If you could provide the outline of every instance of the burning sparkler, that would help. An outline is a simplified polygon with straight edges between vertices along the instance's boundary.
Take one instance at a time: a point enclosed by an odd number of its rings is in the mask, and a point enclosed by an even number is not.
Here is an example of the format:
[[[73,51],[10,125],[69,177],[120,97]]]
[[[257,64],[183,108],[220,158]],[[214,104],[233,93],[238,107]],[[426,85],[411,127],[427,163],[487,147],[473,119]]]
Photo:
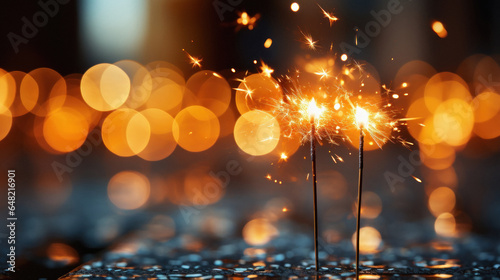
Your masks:
[[[359,261],[360,227],[361,210],[362,192],[363,163],[364,136],[363,131],[364,127],[368,125],[369,119],[369,113],[364,109],[360,107],[356,107],[355,117],[357,126],[358,126],[360,132],[359,151],[359,164],[358,187],[358,202],[357,211],[356,234],[356,279],[359,279]]]
[[[318,108],[314,99],[314,97],[310,102],[308,106],[308,114],[310,119],[311,127],[310,142],[310,146],[312,169],[313,195],[314,220],[314,236],[315,258],[315,268],[317,272],[319,267],[318,262],[318,232],[317,209],[317,190],[316,167],[316,160],[315,137],[315,119],[319,118],[324,110]]]

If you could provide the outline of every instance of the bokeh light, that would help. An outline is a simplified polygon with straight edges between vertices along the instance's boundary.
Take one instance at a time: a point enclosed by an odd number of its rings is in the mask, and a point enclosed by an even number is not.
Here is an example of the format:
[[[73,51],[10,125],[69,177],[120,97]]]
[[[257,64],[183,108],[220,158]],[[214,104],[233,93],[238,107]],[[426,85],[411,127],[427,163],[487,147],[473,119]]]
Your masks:
[[[269,220],[261,218],[257,218],[247,222],[243,229],[242,235],[246,243],[252,246],[261,246],[266,244],[279,234],[278,230]]]
[[[16,83],[14,78],[11,74],[0,68],[0,92],[3,94],[0,94],[0,106],[2,106],[6,108],[10,108],[10,107],[13,102],[15,98],[16,92]]]
[[[11,129],[13,120],[11,112],[5,106],[1,105],[0,106],[0,140],[4,139],[7,136]]]
[[[280,137],[280,127],[278,121],[271,115],[263,111],[255,110],[243,114],[238,119],[234,127],[234,136],[236,143],[241,150],[248,154],[258,156],[270,153],[278,144]]]
[[[443,24],[439,21],[436,21],[432,22],[432,28],[435,33],[441,38],[443,38],[447,37],[448,33]]]
[[[273,111],[273,104],[282,99],[282,93],[281,88],[277,82],[274,79],[263,74],[252,74],[252,75],[245,77],[236,90],[235,100],[238,111],[242,114],[252,110]]]
[[[367,226],[360,229],[360,246],[359,250],[361,254],[374,254],[380,251],[380,249],[382,242],[382,238],[378,230],[372,227]],[[354,247],[356,246],[356,233],[354,233],[351,240]]]
[[[192,92],[200,105],[212,111],[216,116],[220,116],[228,109],[231,99],[231,89],[227,81],[222,76],[215,72],[206,70],[204,70],[196,73],[190,77],[186,83],[186,88]]]
[[[150,125],[148,119],[140,113],[132,109],[119,109],[108,115],[104,120],[101,133],[103,141],[108,150],[119,156],[126,157],[135,155],[143,151],[148,144],[151,133]]]
[[[201,106],[190,106],[178,113],[174,120],[172,130],[175,139],[179,145],[184,149],[191,152],[201,152],[213,146],[219,137],[220,129],[220,125],[216,115],[213,112],[206,108]]]
[[[84,74],[81,81],[81,89],[82,97],[89,106],[99,111],[108,111],[116,109],[123,105],[127,100],[129,96],[131,84],[128,75],[121,69],[117,66],[106,63],[102,63],[89,68]]]
[[[177,145],[172,132],[172,126],[175,119],[167,113],[159,109],[151,108],[139,112],[149,121],[150,131],[149,141],[142,151],[138,152],[138,156],[149,161],[156,161],[161,160],[169,156],[175,149]]]
[[[450,213],[446,212],[441,214],[436,218],[434,226],[436,233],[441,236],[446,237],[455,237],[456,235],[456,221],[454,216]]]
[[[428,205],[429,209],[434,216],[437,217],[443,213],[448,212],[452,212],[455,206],[456,200],[454,191],[447,187],[439,187],[432,192],[429,197]]]
[[[135,61],[129,60],[122,60],[112,64],[117,66],[127,74],[130,81],[130,92],[128,97],[124,105],[129,108],[136,109],[145,104],[150,97],[153,85],[153,81],[150,73],[147,68]]]
[[[60,263],[64,265],[73,265],[79,262],[80,258],[79,259],[79,255],[75,249],[70,246],[63,243],[52,243],[48,246],[47,251],[47,257],[53,261]]]
[[[150,194],[150,182],[146,176],[136,171],[122,171],[113,176],[109,181],[107,190],[110,201],[118,208],[127,210],[131,210],[139,208],[145,205],[149,198]]]
[[[64,107],[53,111],[46,117],[43,126],[43,134],[47,143],[55,150],[64,153],[73,151],[79,148],[84,142],[87,136],[89,129],[89,125],[85,117],[79,112],[71,108]]]

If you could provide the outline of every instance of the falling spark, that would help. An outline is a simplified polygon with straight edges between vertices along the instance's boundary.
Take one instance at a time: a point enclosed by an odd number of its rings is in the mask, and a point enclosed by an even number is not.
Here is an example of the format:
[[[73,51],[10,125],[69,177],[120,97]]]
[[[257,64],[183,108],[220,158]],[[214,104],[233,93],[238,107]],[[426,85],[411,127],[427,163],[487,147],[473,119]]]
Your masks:
[[[405,82],[403,82],[402,85],[403,88],[405,88],[409,85]]]
[[[280,158],[280,160],[285,161],[287,161],[288,157],[285,153],[281,153]]]
[[[318,5],[318,7],[322,10],[324,17],[328,19],[329,21],[330,27],[332,26],[333,22],[337,21],[339,19],[336,17],[331,13],[326,12],[322,7]]]
[[[234,73],[237,71],[233,68],[231,68],[231,72]]]
[[[261,65],[260,69],[262,73],[263,74],[268,77],[271,77],[271,75],[274,71],[275,70],[271,68],[262,61],[261,60]]]
[[[272,178],[270,174],[267,174],[265,178],[269,180],[272,180]]]
[[[244,79],[237,79],[235,80],[239,82],[246,88],[236,88],[233,90],[237,91],[241,91],[245,93],[245,99],[249,99],[251,100],[253,99],[252,94],[253,94],[253,90],[249,88],[246,82],[246,81],[245,77]]]
[[[341,60],[344,61],[346,61],[348,57],[347,54],[342,54],[341,56]]]
[[[295,2],[293,2],[290,7],[293,12],[297,12],[300,8],[299,4]]]
[[[282,212],[287,212],[288,210],[285,206],[282,210]]]
[[[314,41],[311,35],[306,34],[301,31],[301,32],[304,37],[305,42],[308,46],[310,49],[315,50],[316,50],[316,43],[319,41]]]
[[[333,155],[331,155],[331,157],[335,164],[337,163],[337,162]]]
[[[422,180],[419,178],[412,175],[413,179],[416,179],[414,180],[420,183],[422,183]]]
[[[187,55],[190,62],[188,63],[192,64],[192,68],[197,67],[201,68],[201,64],[202,58],[198,58],[191,55],[187,52],[188,51],[183,50],[186,54]]]
[[[329,71],[328,71],[325,69],[321,69],[320,71],[313,73],[315,74],[319,76],[320,76],[320,80],[322,80],[327,78],[331,75],[329,75]]]

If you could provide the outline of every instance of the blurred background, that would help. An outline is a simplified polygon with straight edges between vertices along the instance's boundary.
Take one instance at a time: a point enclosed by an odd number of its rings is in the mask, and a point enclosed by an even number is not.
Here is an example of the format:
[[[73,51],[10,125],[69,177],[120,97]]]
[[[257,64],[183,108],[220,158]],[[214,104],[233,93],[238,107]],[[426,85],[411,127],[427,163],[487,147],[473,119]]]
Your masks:
[[[270,240],[291,231],[312,232],[312,200],[308,144],[278,136],[275,144],[263,144],[258,156],[235,139],[249,131],[234,126],[242,113],[259,106],[244,103],[242,78],[265,71],[264,62],[272,71],[271,77],[259,75],[246,85],[264,95],[273,95],[273,87],[281,76],[295,70],[313,74],[321,69],[334,69],[342,54],[365,65],[381,87],[390,90],[388,95],[399,118],[411,118],[399,127],[397,135],[413,145],[389,142],[381,148],[368,141],[365,162],[366,184],[362,211],[365,239],[371,241],[366,254],[410,243],[449,244],[472,235],[496,238],[500,232],[498,180],[500,137],[500,34],[499,1],[249,1],[225,1],[42,0],[3,2],[0,20],[0,178],[7,183],[7,170],[16,169],[17,254],[19,267],[36,267],[43,277],[57,276],[84,262],[129,233],[147,227],[158,233],[153,237],[162,240],[185,235],[187,246],[202,248],[207,241],[241,237],[250,246],[265,246]],[[339,140],[339,145],[324,143],[318,147],[318,171],[320,236],[326,243],[349,242],[355,229],[355,207],[357,176],[357,144]],[[1,229],[1,264],[5,264],[8,231]],[[3,220],[7,215],[7,190],[0,203]]]

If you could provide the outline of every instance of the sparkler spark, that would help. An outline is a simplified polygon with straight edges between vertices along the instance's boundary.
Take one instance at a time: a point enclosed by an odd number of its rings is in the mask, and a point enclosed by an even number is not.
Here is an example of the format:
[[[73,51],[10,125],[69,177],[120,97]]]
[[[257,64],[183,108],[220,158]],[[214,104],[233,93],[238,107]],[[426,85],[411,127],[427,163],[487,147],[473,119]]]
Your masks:
[[[186,54],[190,62],[188,63],[192,64],[192,68],[197,67],[201,68],[201,64],[202,58],[198,58],[191,55],[187,52],[188,51],[183,50]]]
[[[339,19],[336,17],[331,13],[326,12],[318,3],[318,7],[322,10],[324,17],[328,19],[329,21],[330,27],[332,26],[333,22],[337,21]]]
[[[261,65],[260,69],[262,73],[263,74],[268,77],[271,77],[271,75],[274,71],[275,70],[271,68],[262,61],[261,60]]]
[[[287,161],[288,157],[285,153],[281,153],[280,158],[280,160],[285,161]]]
[[[316,50],[317,46],[316,45],[318,41],[314,41],[311,35],[306,34],[301,31],[302,34],[304,38],[305,42],[311,50]]]
[[[329,71],[325,69],[321,69],[320,71],[313,73],[315,74],[319,76],[320,76],[320,80],[326,79],[326,78],[330,77],[329,72]]]

